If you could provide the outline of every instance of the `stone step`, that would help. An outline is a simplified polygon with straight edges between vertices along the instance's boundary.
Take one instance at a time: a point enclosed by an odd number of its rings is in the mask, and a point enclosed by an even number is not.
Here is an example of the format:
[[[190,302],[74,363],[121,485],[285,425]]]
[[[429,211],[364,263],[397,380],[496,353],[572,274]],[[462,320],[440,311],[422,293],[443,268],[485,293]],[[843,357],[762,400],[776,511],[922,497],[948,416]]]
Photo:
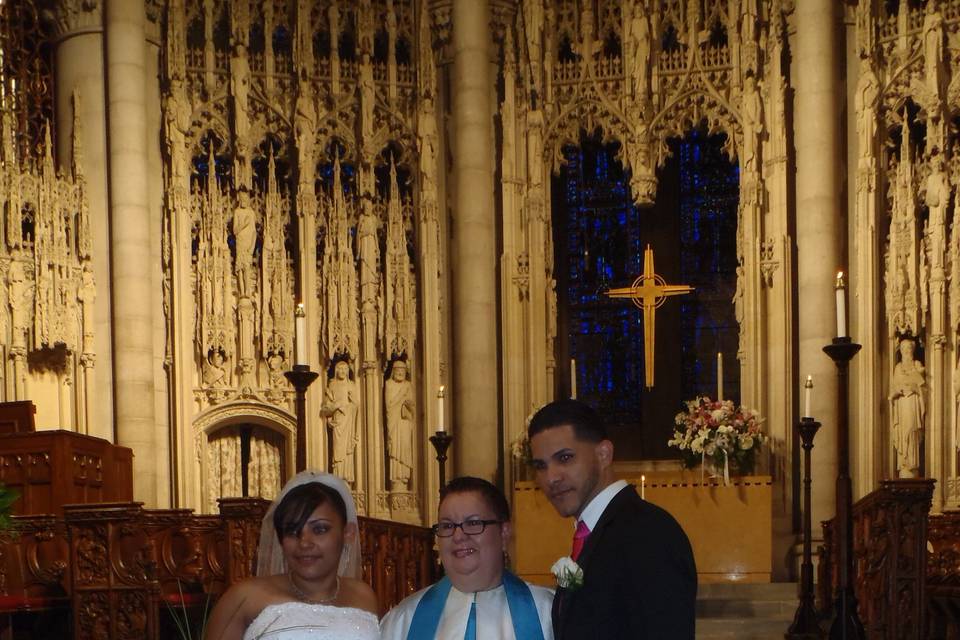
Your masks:
[[[698,619],[696,625],[696,640],[725,640],[729,639],[744,640],[783,640],[785,634],[790,625],[790,621],[784,621],[746,618],[747,619]]]
[[[714,583],[698,584],[698,598],[721,598],[725,597],[742,598],[749,598],[761,600],[797,600],[799,595],[798,584],[793,582],[780,582],[776,583]]]
[[[792,620],[798,604],[798,588],[796,583],[776,583],[756,584],[734,583],[713,583],[699,585],[697,601],[697,638],[701,640],[720,640],[724,639],[755,640],[782,639]]]

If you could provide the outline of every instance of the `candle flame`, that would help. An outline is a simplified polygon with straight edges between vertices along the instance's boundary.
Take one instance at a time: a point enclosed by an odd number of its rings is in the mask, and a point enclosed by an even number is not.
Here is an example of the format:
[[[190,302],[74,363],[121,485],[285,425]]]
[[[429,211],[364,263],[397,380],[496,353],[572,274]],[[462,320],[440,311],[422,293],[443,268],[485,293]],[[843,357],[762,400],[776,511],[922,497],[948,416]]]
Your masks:
[[[438,398],[443,398],[444,396],[445,388],[444,384],[439,387],[438,394]]]
[[[806,379],[805,385],[805,388],[813,388],[813,382],[812,375],[808,375]]]
[[[838,271],[836,278],[836,288],[839,289],[845,288],[844,273],[843,271]]]
[[[305,313],[304,304],[302,303],[298,303],[296,308],[295,315],[297,317],[305,317]]]

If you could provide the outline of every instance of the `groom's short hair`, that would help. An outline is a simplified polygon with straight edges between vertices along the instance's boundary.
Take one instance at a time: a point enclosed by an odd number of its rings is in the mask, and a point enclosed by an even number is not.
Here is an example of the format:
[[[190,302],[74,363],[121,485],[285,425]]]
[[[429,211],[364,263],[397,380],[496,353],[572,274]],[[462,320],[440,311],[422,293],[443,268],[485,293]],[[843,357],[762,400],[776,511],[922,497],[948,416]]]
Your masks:
[[[588,404],[574,399],[564,399],[549,403],[536,412],[530,421],[527,434],[529,439],[537,434],[549,429],[567,425],[571,426],[577,440],[595,443],[608,439],[607,431],[602,416]]]
[[[507,522],[511,520],[510,508],[506,498],[502,491],[490,482],[481,478],[469,476],[463,476],[452,479],[440,492],[440,500],[441,504],[448,495],[464,493],[479,493],[493,512],[496,518],[502,522]]]
[[[304,526],[314,511],[323,504],[329,504],[340,516],[344,524],[346,524],[346,506],[343,498],[337,490],[321,482],[309,482],[292,488],[282,499],[275,510],[273,516],[273,523],[278,538],[281,542],[285,536],[299,536]]]

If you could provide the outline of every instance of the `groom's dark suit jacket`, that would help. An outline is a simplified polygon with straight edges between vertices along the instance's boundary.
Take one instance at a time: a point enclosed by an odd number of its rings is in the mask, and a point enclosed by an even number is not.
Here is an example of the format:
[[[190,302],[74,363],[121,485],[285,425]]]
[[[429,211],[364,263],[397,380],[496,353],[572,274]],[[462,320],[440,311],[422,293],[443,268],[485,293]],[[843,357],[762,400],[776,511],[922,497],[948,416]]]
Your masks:
[[[641,499],[632,486],[627,486],[614,496],[587,539],[578,560],[584,574],[584,584],[578,590],[558,589],[553,606],[553,623],[556,640],[678,640],[693,639],[695,635],[695,606],[697,575],[691,547],[684,531],[668,512]]]

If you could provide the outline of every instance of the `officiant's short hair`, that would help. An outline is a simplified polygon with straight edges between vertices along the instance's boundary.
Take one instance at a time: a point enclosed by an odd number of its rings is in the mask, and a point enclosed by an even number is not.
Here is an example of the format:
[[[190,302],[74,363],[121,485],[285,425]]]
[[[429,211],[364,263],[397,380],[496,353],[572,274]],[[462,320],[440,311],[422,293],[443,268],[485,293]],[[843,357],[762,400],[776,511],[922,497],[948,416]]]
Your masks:
[[[573,428],[575,437],[579,440],[595,443],[608,439],[606,427],[602,416],[588,404],[574,399],[564,399],[549,403],[536,412],[530,421],[528,428],[528,439],[548,429],[569,425]]]
[[[509,504],[503,492],[492,483],[481,478],[469,476],[463,476],[452,479],[440,492],[440,500],[441,504],[448,495],[466,493],[478,493],[485,500],[497,519],[503,522],[509,522],[511,517]]]

